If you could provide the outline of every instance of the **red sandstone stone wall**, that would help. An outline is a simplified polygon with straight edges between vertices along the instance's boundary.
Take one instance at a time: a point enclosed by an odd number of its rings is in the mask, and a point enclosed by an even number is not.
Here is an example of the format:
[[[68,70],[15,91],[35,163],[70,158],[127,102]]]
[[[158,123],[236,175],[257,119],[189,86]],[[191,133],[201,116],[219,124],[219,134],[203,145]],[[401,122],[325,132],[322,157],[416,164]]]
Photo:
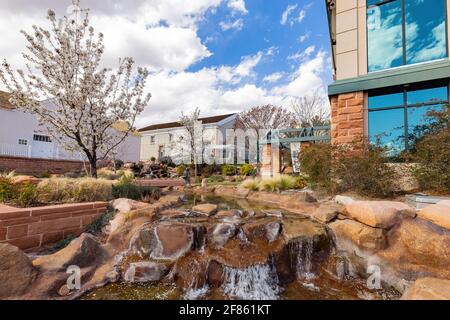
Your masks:
[[[33,175],[40,174],[44,172],[48,172],[56,174],[61,174],[72,171],[78,171],[83,169],[83,163],[79,161],[56,160],[44,159],[37,159],[18,157],[12,157],[0,156],[0,171],[16,171],[17,173]]]
[[[340,144],[344,144],[361,141],[361,139],[364,135],[364,92],[354,92],[331,97],[331,109],[332,113],[331,126],[331,143],[335,145]]]
[[[23,250],[38,248],[46,244],[54,243],[65,238],[71,234],[78,236],[83,232],[84,228],[107,211],[107,202],[93,202],[89,203],[58,205],[23,209],[0,205],[0,243],[6,242],[16,246]]]

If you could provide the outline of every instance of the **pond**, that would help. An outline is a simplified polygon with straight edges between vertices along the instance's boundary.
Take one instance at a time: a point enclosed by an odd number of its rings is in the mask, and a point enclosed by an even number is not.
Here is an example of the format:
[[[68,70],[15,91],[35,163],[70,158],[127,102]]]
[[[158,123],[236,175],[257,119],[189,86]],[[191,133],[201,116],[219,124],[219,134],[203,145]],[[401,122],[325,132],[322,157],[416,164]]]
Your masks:
[[[118,282],[93,290],[81,298],[89,300],[142,300],[247,299],[261,300],[274,299],[301,300],[380,299],[396,299],[401,295],[390,287],[372,288],[366,279],[361,277],[355,272],[351,261],[345,254],[337,250],[327,227],[300,215],[281,210],[273,206],[250,202],[246,200],[207,196],[189,195],[186,200],[177,210],[188,213],[185,217],[165,220],[160,224],[195,225],[198,231],[199,223],[206,234],[200,245],[176,261],[165,262],[170,270],[161,281],[145,283]],[[237,219],[220,219],[212,217],[197,216],[192,213],[192,207],[202,203],[217,204],[219,212],[239,211],[242,215]],[[212,247],[218,226],[233,225],[233,233],[222,246]],[[280,234],[269,241],[263,237],[274,233],[273,229]],[[145,260],[156,261],[154,257],[148,256]],[[211,263],[221,267],[211,269]]]

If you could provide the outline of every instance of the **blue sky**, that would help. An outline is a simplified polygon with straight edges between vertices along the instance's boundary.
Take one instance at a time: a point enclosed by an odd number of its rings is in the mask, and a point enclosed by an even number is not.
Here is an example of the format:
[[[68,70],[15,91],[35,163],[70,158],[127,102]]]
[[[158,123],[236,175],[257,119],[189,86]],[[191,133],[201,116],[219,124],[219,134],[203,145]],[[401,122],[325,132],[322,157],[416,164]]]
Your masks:
[[[331,79],[330,45],[324,0],[126,0],[81,0],[81,7],[90,9],[91,22],[96,31],[104,33],[106,46],[103,65],[115,69],[119,57],[130,56],[134,58],[137,65],[148,68],[151,72],[147,86],[153,97],[149,105],[138,119],[137,126],[177,120],[181,113],[200,108],[201,115],[205,116],[243,111],[257,105],[274,104],[289,109],[293,100],[317,90],[326,96],[326,88]],[[6,58],[16,68],[25,67],[21,54],[26,46],[19,29],[30,30],[33,24],[48,27],[45,17],[48,8],[54,9],[59,17],[64,15],[71,4],[71,0],[0,0],[0,30],[8,30],[1,38],[9,46],[0,46],[0,58]]]

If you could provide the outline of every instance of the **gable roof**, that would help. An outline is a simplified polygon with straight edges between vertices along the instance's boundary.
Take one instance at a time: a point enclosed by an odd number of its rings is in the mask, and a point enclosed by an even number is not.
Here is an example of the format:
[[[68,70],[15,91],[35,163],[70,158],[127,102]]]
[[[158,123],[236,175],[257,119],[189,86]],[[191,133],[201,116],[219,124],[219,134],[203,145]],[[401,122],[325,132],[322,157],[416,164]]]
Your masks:
[[[164,123],[151,125],[138,130],[140,132],[156,130],[161,129],[176,128],[184,126],[181,123],[177,122],[170,122],[168,123]],[[202,121],[202,124],[211,124],[219,122],[223,120],[232,116],[237,115],[234,113],[232,114],[220,115],[208,117],[200,118],[197,120]]]
[[[15,109],[15,107],[8,101],[10,96],[10,94],[6,92],[2,91],[0,91],[0,108],[9,109]]]

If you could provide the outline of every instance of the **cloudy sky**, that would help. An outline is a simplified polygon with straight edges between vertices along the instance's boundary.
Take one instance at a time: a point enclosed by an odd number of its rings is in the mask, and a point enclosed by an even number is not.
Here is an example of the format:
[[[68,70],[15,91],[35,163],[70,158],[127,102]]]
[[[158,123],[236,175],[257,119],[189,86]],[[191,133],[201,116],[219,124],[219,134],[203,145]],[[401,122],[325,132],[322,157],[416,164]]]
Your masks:
[[[306,94],[316,88],[325,88],[331,80],[329,38],[324,1],[313,0],[96,0],[81,0],[81,6],[90,8],[91,20],[96,30],[104,33],[106,49],[104,64],[113,68],[117,63],[119,57],[132,56],[139,65],[149,68],[151,75],[148,82],[148,88],[153,97],[149,105],[138,120],[137,127],[161,122],[177,120],[181,112],[200,108],[202,116],[238,112],[256,105],[271,103],[289,108],[292,99]],[[54,9],[58,15],[65,15],[71,0],[0,0],[0,27],[3,44],[0,48],[0,59],[6,58],[15,67],[22,67],[24,62],[20,54],[25,49],[25,43],[19,29],[29,30],[33,24],[46,26],[45,16],[48,8]]]

